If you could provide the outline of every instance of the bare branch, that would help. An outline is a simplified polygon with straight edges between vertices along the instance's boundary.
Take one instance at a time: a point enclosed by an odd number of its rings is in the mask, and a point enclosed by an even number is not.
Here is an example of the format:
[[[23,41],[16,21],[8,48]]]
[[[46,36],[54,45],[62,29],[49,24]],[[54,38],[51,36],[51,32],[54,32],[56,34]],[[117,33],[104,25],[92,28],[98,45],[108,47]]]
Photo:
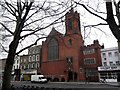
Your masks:
[[[43,19],[55,16],[59,15],[67,11],[70,7],[67,8],[63,11],[62,12],[51,15],[46,16],[39,19],[33,21],[23,26],[25,27],[36,22],[43,20]],[[27,18],[26,20],[28,20]],[[31,16],[30,15],[30,17],[31,17]]]
[[[1,48],[2,46],[3,51],[7,52],[8,54],[8,50],[6,50],[4,46],[0,43]]]
[[[83,27],[93,27],[103,25],[109,25],[106,23],[99,23],[95,25],[87,25]]]
[[[90,35],[91,32],[91,28],[94,28],[101,31],[101,32],[104,33],[105,35],[107,35],[105,31],[98,27],[98,26],[101,26],[101,25],[108,25],[107,23],[99,23],[95,25],[86,25],[86,26],[84,26],[84,32],[86,30],[86,28],[90,28],[89,32],[86,37],[84,37],[84,39],[87,38]],[[85,35],[84,36],[85,36]]]
[[[60,22],[62,21],[58,22],[57,21],[64,17],[64,14],[63,16],[54,21],[48,25],[42,28],[37,27],[36,30],[35,30],[32,32],[21,37],[22,40],[22,38],[26,38],[26,37],[35,33],[39,31],[47,28],[51,26],[52,25],[54,25],[58,23],[62,23]]]
[[[105,21],[107,20],[102,17],[94,13],[85,6],[85,5],[78,2],[74,1],[75,3],[82,6],[90,13],[96,16]]]
[[[92,6],[86,5],[94,11],[94,12],[103,14],[107,14],[108,13],[102,12],[100,12],[91,7]]]
[[[46,37],[42,37],[40,38],[39,38],[32,44],[22,49],[18,52],[15,54],[17,55],[23,51],[33,46],[34,44],[35,46],[40,39],[48,38]]]
[[[116,38],[116,40],[117,38],[119,42],[120,40],[120,32],[119,27],[116,22],[113,14],[112,2],[106,2],[107,16],[107,20],[106,20],[109,25],[110,28],[113,34]]]
[[[31,7],[32,7],[32,4],[35,3],[31,1],[29,5],[27,6],[26,7],[26,11],[24,16],[23,16],[22,20],[26,20],[26,18],[29,12]]]
[[[14,33],[2,23],[0,21],[0,23],[9,33],[13,35]]]
[[[57,33],[56,35],[52,35],[50,36],[44,35],[44,37],[39,38],[32,44],[22,49],[15,54],[17,55],[23,51],[29,48],[34,45],[36,45],[39,40],[50,37],[54,37],[58,36]],[[69,34],[66,36],[71,36],[73,34]],[[62,35],[62,34],[61,33],[61,35]]]
[[[7,7],[9,7],[7,8],[5,7],[8,10],[8,12],[10,12],[13,16],[17,17],[16,12],[17,11],[15,7],[13,7],[14,6],[7,2],[6,0],[5,0],[5,3],[6,3]],[[8,9],[8,8],[10,8]],[[9,9],[11,9],[9,10]]]
[[[11,18],[11,17],[3,15],[1,16],[3,17],[10,20],[11,21],[7,21],[7,22],[11,22],[15,21],[16,23],[16,20]]]
[[[32,17],[37,13],[38,13],[41,8],[42,10],[42,7],[40,7],[39,10],[36,11],[29,16],[26,20],[26,21],[30,19]]]
[[[22,11],[22,9],[21,0],[19,1],[17,1],[17,5],[18,11],[17,9],[18,13],[19,18],[21,18],[22,14],[23,9]]]

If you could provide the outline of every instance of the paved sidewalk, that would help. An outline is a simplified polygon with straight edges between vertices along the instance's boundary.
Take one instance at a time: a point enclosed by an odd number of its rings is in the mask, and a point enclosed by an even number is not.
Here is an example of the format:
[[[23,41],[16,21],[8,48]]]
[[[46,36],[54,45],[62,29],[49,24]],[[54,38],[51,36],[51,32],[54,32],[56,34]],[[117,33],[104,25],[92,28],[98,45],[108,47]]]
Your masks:
[[[116,82],[108,82],[104,84],[117,87],[120,87],[120,83]]]
[[[86,84],[91,85],[105,85],[117,87],[120,87],[120,83],[116,82],[107,82],[103,83],[99,82],[49,82],[52,83],[63,83],[67,84],[67,83],[71,84],[75,84],[86,85]]]

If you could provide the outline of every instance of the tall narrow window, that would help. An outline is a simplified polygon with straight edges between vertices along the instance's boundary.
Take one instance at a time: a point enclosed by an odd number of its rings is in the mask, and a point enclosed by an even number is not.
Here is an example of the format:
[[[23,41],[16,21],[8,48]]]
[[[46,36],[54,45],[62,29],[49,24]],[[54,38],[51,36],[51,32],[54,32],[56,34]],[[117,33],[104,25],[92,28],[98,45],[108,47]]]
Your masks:
[[[48,45],[48,60],[51,60],[58,59],[59,55],[59,51],[58,44],[57,40],[53,38],[54,39],[51,39]]]
[[[71,30],[72,28],[72,22],[69,18],[68,20],[68,29]]]

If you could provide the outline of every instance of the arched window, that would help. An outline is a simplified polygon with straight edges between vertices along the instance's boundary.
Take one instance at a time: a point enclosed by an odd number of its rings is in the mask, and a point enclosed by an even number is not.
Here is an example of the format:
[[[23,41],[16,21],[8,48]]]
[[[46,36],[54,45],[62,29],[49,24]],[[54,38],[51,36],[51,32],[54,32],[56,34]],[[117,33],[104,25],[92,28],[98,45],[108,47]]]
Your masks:
[[[54,39],[51,39],[48,45],[48,60],[51,60],[58,59],[59,55],[59,51],[58,44],[57,40],[53,38]]]

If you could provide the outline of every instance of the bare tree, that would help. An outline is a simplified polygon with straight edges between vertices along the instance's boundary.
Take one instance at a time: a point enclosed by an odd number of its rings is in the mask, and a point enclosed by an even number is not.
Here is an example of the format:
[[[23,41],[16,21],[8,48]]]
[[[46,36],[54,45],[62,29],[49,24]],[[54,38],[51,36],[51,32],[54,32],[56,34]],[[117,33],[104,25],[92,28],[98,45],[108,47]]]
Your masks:
[[[118,41],[119,53],[120,51],[120,28],[119,30],[120,26],[120,1],[118,0],[118,3],[117,0],[106,0],[102,1],[106,7],[106,12],[101,12],[100,10],[100,13],[98,9],[97,11],[98,8],[94,9],[94,7],[89,5],[84,5],[86,4],[82,3],[81,4],[82,0],[78,1],[73,0],[74,3],[81,6],[87,11],[91,14],[99,18],[104,21],[106,21],[95,25],[89,25],[85,27],[95,27],[101,25],[109,25],[109,27],[112,32],[112,33]],[[105,14],[104,15],[106,14],[106,17],[102,17],[101,14]],[[99,0],[98,1],[98,3],[99,3]],[[98,5],[100,4],[98,4],[96,4]],[[104,31],[103,29],[102,31]]]
[[[1,1],[0,2],[0,20],[1,18],[0,25],[0,32],[6,32],[3,34],[0,33],[2,40],[6,41],[8,39],[6,39],[7,37],[10,42],[9,47],[8,46],[7,50],[1,42],[0,44],[4,50],[4,51],[8,52],[5,69],[2,87],[2,90],[9,90],[10,86],[10,81],[12,68],[14,61],[15,55],[19,55],[21,52],[34,45],[41,39],[46,37],[44,33],[45,33],[45,30],[48,30],[48,27],[53,26],[51,25],[59,23],[64,20],[62,19],[65,13],[71,6],[74,7],[74,6],[79,5],[85,8],[88,12],[105,21],[104,23],[100,23],[95,25],[89,25],[85,27],[87,27],[92,26],[90,27],[95,27],[101,25],[109,25],[111,31],[118,41],[119,44],[120,42],[120,29],[119,31],[120,15],[119,7],[120,1],[116,2],[117,1],[113,0],[114,2],[111,2],[111,0],[107,0],[110,2],[105,2],[106,8],[106,12],[100,12],[88,5],[82,3],[81,4],[82,0],[71,0],[71,5],[69,5],[70,0],[62,1],[61,3],[55,2],[48,0],[42,0],[44,1],[36,0],[37,1],[31,0],[16,0],[18,1],[12,0],[3,0]],[[23,48],[19,50],[18,47],[22,44],[24,43],[24,41],[30,38],[34,38],[34,42],[29,43],[31,44],[24,45],[23,44]],[[99,13],[106,14],[107,16],[107,18],[102,17]],[[116,13],[114,16],[113,12],[113,9],[115,9]],[[115,21],[115,17],[117,17],[117,21]],[[73,5],[73,1],[76,4],[76,5]],[[115,8],[112,7],[114,6]]]
[[[111,31],[112,31],[113,35],[115,36],[118,41],[119,53],[120,51],[120,1],[117,2],[117,4],[115,0],[113,0],[113,4],[111,0],[108,1],[108,0],[106,2],[107,18],[106,21],[107,22],[109,26]],[[116,15],[113,14],[113,10],[115,6]],[[117,21],[116,22],[115,17],[117,17]],[[114,4],[114,7],[111,5]],[[118,22],[118,23],[117,24],[117,22]]]
[[[54,24],[60,23],[66,11],[69,7],[65,8],[64,8],[62,4],[48,0],[42,0],[44,1],[37,0],[39,1],[29,0],[16,0],[18,1],[12,0],[3,0],[1,1],[0,2],[0,13],[1,11],[0,18],[1,19],[0,24],[1,32],[6,32],[3,34],[1,34],[2,40],[5,40],[5,38],[11,38],[7,40],[11,41],[10,42],[9,47],[8,46],[7,50],[1,42],[0,44],[5,51],[8,52],[4,73],[2,86],[2,90],[9,90],[10,88],[11,74],[14,61],[15,56],[20,54],[21,52],[34,45],[36,45],[39,40],[46,37],[44,34],[45,30],[46,30],[51,26]],[[35,39],[34,42],[28,43],[27,45],[23,45],[23,47],[22,49],[18,49],[19,46],[25,42],[22,42],[30,38],[32,38],[31,37]]]

